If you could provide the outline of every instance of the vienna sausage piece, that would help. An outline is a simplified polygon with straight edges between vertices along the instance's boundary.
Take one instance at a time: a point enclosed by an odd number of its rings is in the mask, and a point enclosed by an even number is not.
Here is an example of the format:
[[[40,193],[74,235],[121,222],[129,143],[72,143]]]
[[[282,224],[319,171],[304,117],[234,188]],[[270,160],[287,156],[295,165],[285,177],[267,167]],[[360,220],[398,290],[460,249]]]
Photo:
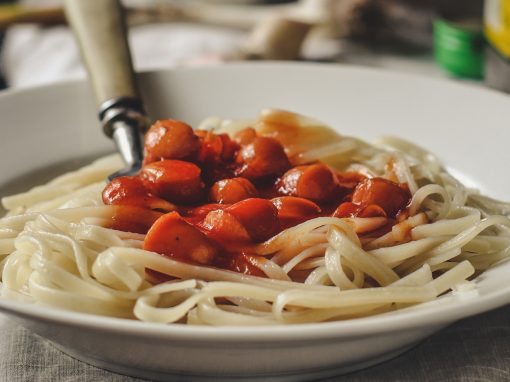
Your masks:
[[[230,205],[226,204],[210,203],[212,204],[206,204],[195,207],[183,208],[179,210],[185,218],[187,220],[191,219],[194,220],[203,220],[209,212],[217,210],[225,209]]]
[[[216,134],[210,131],[205,131],[207,132],[200,131],[199,134],[201,142],[200,150],[198,156],[198,162],[208,165],[214,164],[223,161],[231,161],[239,148],[239,145],[235,142],[226,134]]]
[[[216,182],[211,188],[209,194],[210,200],[216,203],[229,204],[235,203],[248,198],[252,198],[257,196],[257,191],[254,185],[247,179],[238,177],[240,178],[224,179]]]
[[[210,232],[210,236],[215,239],[220,243],[225,243],[238,242],[247,243],[251,242],[251,238],[246,229],[234,215],[224,210],[216,210],[208,213],[201,226]]]
[[[356,204],[366,206],[372,204],[382,207],[388,216],[393,217],[401,210],[405,208],[409,202],[411,197],[410,193],[394,182],[381,178],[372,178],[363,180],[355,189],[352,198],[352,202]]]
[[[352,217],[356,217],[358,212],[359,212],[360,206],[351,202],[342,202],[336,209],[332,215],[333,217],[342,218]]]
[[[387,217],[386,211],[380,206],[376,204],[369,204],[369,205],[362,207],[358,215],[358,216],[363,218],[376,217]]]
[[[175,203],[189,204],[200,201],[203,196],[203,190],[204,186],[200,176],[201,172],[200,168],[193,163],[176,160],[164,160],[144,166],[141,171],[141,176],[144,181],[147,188],[156,195],[160,197]]]
[[[258,256],[239,253],[240,254],[231,254],[224,256],[218,257],[216,266],[223,269],[227,269],[238,273],[255,276],[262,277],[267,277],[264,272],[259,269],[255,264],[255,260],[262,261],[268,261]]]
[[[215,134],[209,131],[200,131],[201,146],[197,157],[197,161],[202,169],[202,177],[206,184],[210,185],[219,180],[234,177],[234,173],[235,165],[233,160],[239,147],[235,142],[231,140],[229,136],[225,134]]]
[[[238,219],[240,223],[244,226],[252,239],[256,242],[261,242],[266,240],[277,234],[281,228],[277,217],[278,211],[271,201],[265,199],[251,198],[236,203],[224,210],[228,212]]]
[[[102,194],[102,199],[105,204],[110,205],[124,205],[135,206],[143,208],[154,209],[165,211],[172,211],[176,209],[175,205],[153,195],[145,186],[143,182],[140,178],[133,176],[122,176],[114,179],[109,183],[105,187]]]
[[[284,174],[279,183],[279,191],[281,194],[295,196],[321,202],[327,201],[334,198],[339,189],[338,181],[335,174],[325,165],[320,163],[311,165],[295,167]]]
[[[180,159],[189,157],[196,153],[200,146],[199,138],[195,135],[191,126],[183,122],[176,120],[166,119],[168,120],[160,120],[154,123],[145,135],[145,148],[152,157],[160,157],[166,159]]]
[[[224,161],[229,161],[233,160],[237,152],[240,148],[240,146],[234,141],[230,138],[228,134],[220,134],[217,136],[221,139],[223,148],[222,147],[221,158]]]
[[[162,160],[162,158],[154,155],[148,152],[147,148],[144,147],[144,151],[143,164],[144,166],[154,162]]]
[[[291,167],[289,160],[281,144],[274,139],[265,137],[257,137],[249,144],[242,147],[238,153],[236,158],[236,162],[239,166],[237,174],[248,179],[253,180],[271,176],[279,176]]]
[[[337,179],[341,187],[351,190],[355,188],[359,183],[366,179],[366,176],[356,172],[340,172],[335,175],[337,175]]]
[[[378,205],[374,204],[370,204],[366,206],[355,204],[351,202],[344,202],[337,207],[332,216],[341,218],[352,217],[360,217],[364,218],[373,217],[388,217],[384,209]]]
[[[278,218],[284,228],[287,228],[298,224],[315,217],[319,216],[321,210],[319,206],[310,200],[302,198],[290,196],[285,196],[281,197],[275,198],[270,201],[274,204],[278,211]]]
[[[256,130],[250,126],[239,131],[234,135],[234,139],[238,144],[242,145],[246,145],[252,143],[257,136]]]
[[[121,205],[116,207],[110,223],[109,228],[126,232],[131,232],[143,234],[146,234],[147,232],[157,219],[163,215],[163,213],[143,208],[125,205]]]
[[[145,238],[143,248],[169,257],[181,260],[195,262],[201,264],[211,264],[218,253],[218,249],[213,244],[204,233],[185,221],[177,212],[172,212],[161,217],[155,222],[148,232]]]

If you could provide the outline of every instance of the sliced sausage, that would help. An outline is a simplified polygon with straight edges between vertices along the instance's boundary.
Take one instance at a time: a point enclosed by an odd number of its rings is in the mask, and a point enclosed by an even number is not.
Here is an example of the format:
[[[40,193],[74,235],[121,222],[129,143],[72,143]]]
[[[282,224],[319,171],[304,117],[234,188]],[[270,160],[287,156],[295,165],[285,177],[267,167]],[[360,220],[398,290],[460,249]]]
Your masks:
[[[255,180],[267,177],[275,176],[279,176],[291,167],[289,160],[281,144],[274,139],[265,137],[257,137],[250,143],[242,147],[239,151],[236,158],[236,162],[238,166],[237,174],[250,180]]]
[[[155,122],[148,131],[145,136],[145,148],[152,157],[160,157],[166,159],[180,159],[187,158],[195,154],[198,150],[200,146],[199,138],[194,133],[192,127],[182,121],[168,119]]]
[[[270,201],[274,204],[278,211],[278,218],[283,227],[286,228],[293,226],[310,219],[319,216],[321,210],[319,206],[310,200],[298,197],[288,196],[281,197],[275,198]]]
[[[252,198],[257,196],[257,191],[254,185],[249,180],[239,177],[237,178],[225,179],[218,181],[211,187],[209,195],[211,201],[216,203],[229,204],[235,203],[248,198]]]
[[[411,197],[410,192],[391,181],[383,178],[373,178],[362,181],[355,189],[352,198],[352,202],[359,205],[366,206],[373,204],[380,206],[386,213],[389,217],[395,217],[398,212],[406,207],[410,200]]]
[[[147,188],[156,195],[169,201],[176,203],[189,204],[199,202],[203,197],[203,191],[204,185],[201,179],[201,169],[193,163],[177,160],[166,160],[155,162],[143,167],[141,171],[141,176],[144,181]]]
[[[256,242],[265,241],[278,233],[281,230],[278,218],[278,212],[275,206],[269,200],[256,198],[250,198],[236,203],[224,210],[234,215],[246,229],[252,239]]]
[[[339,186],[336,176],[330,168],[323,164],[319,163],[317,164],[296,167],[290,170],[283,175],[279,183],[279,192],[284,195],[288,195],[295,196],[321,202],[325,202],[334,198],[339,190]]]
[[[161,217],[155,222],[146,235],[143,246],[145,250],[156,252],[163,255],[180,260],[195,262],[201,264],[211,264],[218,254],[218,250],[214,244],[199,229],[188,223],[176,212],[172,212]]]
[[[176,209],[175,205],[152,194],[149,189],[145,187],[144,183],[139,177],[133,176],[122,176],[114,179],[106,185],[102,193],[102,199],[105,204],[110,205],[127,205],[150,209],[166,211],[172,211]]]

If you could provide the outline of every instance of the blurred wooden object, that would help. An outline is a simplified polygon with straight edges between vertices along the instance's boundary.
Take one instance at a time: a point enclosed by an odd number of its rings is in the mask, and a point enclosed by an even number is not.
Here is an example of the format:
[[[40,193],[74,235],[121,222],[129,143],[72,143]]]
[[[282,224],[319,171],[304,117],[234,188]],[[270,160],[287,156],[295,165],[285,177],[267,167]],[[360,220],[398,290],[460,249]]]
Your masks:
[[[156,1],[147,1],[144,5],[127,7],[129,25],[135,25],[162,22],[191,22],[229,27],[248,30],[255,26],[261,20],[270,16],[275,12],[280,12],[295,8],[295,4],[271,5],[231,5],[181,1],[169,1],[164,2]],[[63,8],[59,7],[42,7],[26,6],[21,4],[13,5],[0,5],[0,29],[5,29],[11,25],[27,23],[33,23],[43,25],[65,24],[66,20]]]
[[[11,5],[0,5],[0,30],[5,29],[12,25],[26,23],[34,23],[45,26],[63,24],[66,22],[64,13],[62,8],[58,7],[43,7],[45,8],[28,7],[16,4],[15,5],[9,4]]]
[[[161,22],[190,22],[220,26],[252,31],[247,41],[244,58],[255,59],[266,59],[291,60],[299,58],[302,45],[312,27],[324,21],[324,15],[330,15],[325,9],[325,5],[338,0],[302,0],[296,3],[279,5],[226,5],[195,2],[174,1],[160,2],[147,2],[147,6],[136,8],[127,8],[129,24],[134,25]],[[42,25],[66,24],[65,14],[61,8],[31,8],[20,5],[13,6],[0,6],[0,29],[4,29],[14,24],[27,23],[36,23]]]
[[[251,34],[247,41],[245,48],[245,58],[250,59],[283,60],[295,60],[300,58],[301,49],[304,41],[309,32],[312,27],[312,24],[282,16],[276,15],[260,22]]]

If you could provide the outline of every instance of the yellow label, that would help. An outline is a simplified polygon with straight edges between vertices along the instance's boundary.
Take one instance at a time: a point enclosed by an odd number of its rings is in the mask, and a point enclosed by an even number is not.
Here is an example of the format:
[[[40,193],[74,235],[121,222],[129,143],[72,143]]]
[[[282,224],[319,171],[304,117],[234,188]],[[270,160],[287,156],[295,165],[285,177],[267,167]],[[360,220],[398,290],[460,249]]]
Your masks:
[[[508,58],[510,58],[510,0],[485,0],[484,19],[484,29],[487,40],[503,55]]]

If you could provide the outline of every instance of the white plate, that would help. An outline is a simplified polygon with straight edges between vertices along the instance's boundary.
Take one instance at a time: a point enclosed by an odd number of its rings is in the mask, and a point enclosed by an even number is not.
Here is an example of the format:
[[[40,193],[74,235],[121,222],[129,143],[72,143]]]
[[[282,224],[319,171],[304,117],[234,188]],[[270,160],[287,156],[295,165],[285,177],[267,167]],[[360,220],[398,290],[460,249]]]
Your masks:
[[[509,199],[510,183],[507,166],[510,161],[510,98],[498,93],[452,83],[346,66],[279,64],[231,65],[216,68],[188,69],[142,74],[140,80],[151,116],[180,118],[195,123],[207,116],[216,115],[238,118],[254,117],[259,109],[270,106],[292,110],[321,119],[342,133],[369,139],[382,135],[397,135],[415,142],[438,154],[451,169],[466,182],[495,197]],[[348,321],[283,327],[245,328],[226,327],[220,328],[151,324],[82,314],[0,300],[0,310],[17,316],[25,326],[52,341],[65,352],[86,362],[121,373],[162,380],[172,376],[234,378],[241,376],[263,379],[308,379],[349,371],[390,358],[443,327],[459,319],[510,303],[510,286],[507,281],[510,270],[510,261],[488,271],[476,280],[478,293],[469,298],[447,295],[436,301],[390,314]],[[0,164],[1,184],[5,185],[21,174],[59,162],[112,149],[112,144],[101,134],[88,85],[75,82],[0,94],[0,113],[1,117]]]

